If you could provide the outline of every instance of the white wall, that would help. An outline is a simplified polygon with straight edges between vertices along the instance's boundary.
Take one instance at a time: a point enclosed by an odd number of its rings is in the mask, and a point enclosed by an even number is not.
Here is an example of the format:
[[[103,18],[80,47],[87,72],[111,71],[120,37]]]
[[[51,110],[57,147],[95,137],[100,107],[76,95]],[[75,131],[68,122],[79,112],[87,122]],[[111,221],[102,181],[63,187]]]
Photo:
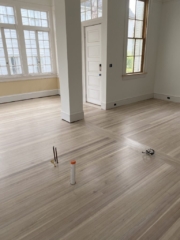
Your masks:
[[[107,105],[102,108],[112,108],[116,102],[118,107],[119,105],[153,97],[156,63],[158,44],[158,39],[159,25],[162,5],[161,1],[156,0],[152,0],[150,4],[149,24],[148,29],[147,56],[147,62],[146,66],[147,74],[142,76],[133,77],[128,79],[122,77],[123,73],[123,64],[124,46],[126,38],[125,36],[127,27],[125,22],[126,16],[127,0],[110,0],[106,3],[108,4],[107,24],[107,86],[106,99],[103,99],[105,105]],[[109,68],[109,64],[113,63],[113,68]]]
[[[167,1],[167,0],[163,2],[160,31],[159,45],[158,52],[157,65],[156,69],[155,86],[154,90],[155,94],[155,97],[163,99],[167,99],[167,96],[170,96],[172,101],[180,101],[180,0],[172,1]]]

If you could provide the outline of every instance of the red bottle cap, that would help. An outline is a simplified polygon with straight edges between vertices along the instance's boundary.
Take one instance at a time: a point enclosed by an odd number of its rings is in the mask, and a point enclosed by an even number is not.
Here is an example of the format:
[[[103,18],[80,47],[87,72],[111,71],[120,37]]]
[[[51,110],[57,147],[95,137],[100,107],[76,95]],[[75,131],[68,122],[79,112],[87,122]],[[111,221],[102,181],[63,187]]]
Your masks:
[[[71,164],[74,165],[76,164],[76,161],[71,161]]]

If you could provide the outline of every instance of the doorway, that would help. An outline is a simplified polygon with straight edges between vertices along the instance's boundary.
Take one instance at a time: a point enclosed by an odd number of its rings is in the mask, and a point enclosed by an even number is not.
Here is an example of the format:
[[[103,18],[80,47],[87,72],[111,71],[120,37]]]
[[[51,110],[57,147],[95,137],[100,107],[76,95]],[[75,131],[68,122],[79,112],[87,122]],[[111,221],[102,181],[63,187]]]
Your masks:
[[[86,74],[86,100],[89,104],[90,103],[98,105],[101,105],[101,94],[102,64],[102,60],[101,47],[102,49],[101,42],[101,24],[97,25],[91,26],[85,28],[85,54]]]

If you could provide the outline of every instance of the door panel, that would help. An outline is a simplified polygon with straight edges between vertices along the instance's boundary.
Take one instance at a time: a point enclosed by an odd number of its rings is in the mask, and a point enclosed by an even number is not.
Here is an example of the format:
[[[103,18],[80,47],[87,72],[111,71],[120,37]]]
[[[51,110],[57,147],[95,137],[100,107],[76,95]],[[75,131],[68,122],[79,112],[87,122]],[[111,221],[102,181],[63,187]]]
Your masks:
[[[86,27],[86,86],[87,102],[93,103],[94,104],[101,105],[101,70],[100,66],[101,62],[101,25],[95,25],[97,26]]]

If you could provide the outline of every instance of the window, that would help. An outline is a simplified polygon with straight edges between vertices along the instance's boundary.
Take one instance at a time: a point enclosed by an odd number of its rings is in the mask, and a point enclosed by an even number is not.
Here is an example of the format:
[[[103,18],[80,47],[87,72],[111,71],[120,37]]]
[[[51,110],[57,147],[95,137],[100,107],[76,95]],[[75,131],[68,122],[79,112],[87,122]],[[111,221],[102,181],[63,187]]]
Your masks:
[[[51,65],[50,50],[49,37],[48,32],[40,32],[39,30],[38,35],[39,49],[40,55],[40,59],[41,69],[42,73],[46,73],[51,72]]]
[[[21,60],[20,57],[18,42],[17,36],[17,32],[15,28],[15,21],[14,10],[12,7],[6,6],[0,6],[0,76],[13,75],[17,75],[22,74]],[[2,24],[8,25],[5,27]]]
[[[31,26],[36,29],[34,30],[29,30],[24,27],[24,35],[26,51],[28,70],[29,74],[40,74],[51,73],[52,71],[50,42],[49,37],[49,30],[48,26],[49,26],[47,13],[46,12],[30,10],[26,9],[21,9],[22,19],[23,25],[26,26]],[[47,30],[43,30],[45,31],[39,30],[43,28]]]
[[[27,60],[28,65],[28,69],[29,73],[38,73],[40,72],[39,65],[39,59],[37,51],[36,35],[35,31],[32,31],[24,30],[24,34],[26,50]]]
[[[13,75],[22,74],[21,63],[18,44],[17,37],[17,35],[16,30],[12,29],[4,29],[4,33],[6,42],[7,51],[9,67],[10,67],[10,71],[11,75]]]
[[[8,75],[8,73],[6,61],[4,50],[3,42],[1,32],[0,33],[0,75]]]
[[[23,25],[30,26],[47,27],[48,27],[48,23],[47,14],[46,12],[30,10],[26,9],[21,9],[22,21]]]
[[[145,51],[147,20],[147,10],[148,0],[129,0],[129,11],[128,26],[128,30],[127,51],[126,68],[126,72],[127,74],[138,73],[143,72],[144,68],[144,59]]]
[[[12,7],[0,6],[0,23],[13,24],[15,24],[14,11],[14,9]]]
[[[102,17],[102,1],[104,0],[81,0],[81,21],[84,21],[93,19],[97,18]]]
[[[50,14],[52,9],[48,7],[43,7],[43,9],[37,6],[37,9],[29,9],[25,7],[21,8],[20,4],[12,3],[12,6],[8,6],[0,5],[0,81],[5,81],[5,79],[10,78],[16,77],[19,79],[29,76],[38,76],[43,77],[47,75],[52,75],[54,72],[53,60],[55,60],[54,51],[54,45],[51,46],[53,30],[53,28],[50,28],[52,18]],[[16,12],[21,14],[17,16],[18,21],[17,23],[15,14]],[[25,6],[25,2],[23,5]]]
[[[49,36],[48,32],[36,31],[32,31],[24,30],[24,34],[26,49],[26,51],[28,66],[29,73],[33,74],[42,73],[48,73],[52,71],[51,63],[50,50]],[[39,47],[39,48],[37,47],[38,45]]]

